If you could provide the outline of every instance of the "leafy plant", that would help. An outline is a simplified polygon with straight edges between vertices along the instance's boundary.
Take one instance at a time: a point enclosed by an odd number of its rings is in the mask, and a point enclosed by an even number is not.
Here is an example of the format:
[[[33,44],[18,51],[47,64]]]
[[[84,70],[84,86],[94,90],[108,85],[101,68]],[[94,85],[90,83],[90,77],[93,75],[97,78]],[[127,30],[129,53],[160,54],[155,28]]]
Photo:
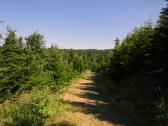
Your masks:
[[[54,114],[52,108],[53,110],[53,105],[51,99],[48,98],[47,94],[43,94],[45,93],[42,91],[36,90],[30,102],[22,105],[18,107],[19,106],[14,106],[10,114],[13,121],[12,121],[11,125],[16,126],[24,126],[22,125],[30,126],[34,125],[37,126],[42,125],[44,120],[45,119],[53,115]]]

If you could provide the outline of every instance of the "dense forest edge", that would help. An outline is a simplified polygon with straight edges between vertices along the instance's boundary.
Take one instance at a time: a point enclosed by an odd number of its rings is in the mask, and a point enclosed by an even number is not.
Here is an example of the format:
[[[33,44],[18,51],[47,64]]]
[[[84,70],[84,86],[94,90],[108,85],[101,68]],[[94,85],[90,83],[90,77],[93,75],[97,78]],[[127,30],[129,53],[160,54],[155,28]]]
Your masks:
[[[114,49],[99,50],[95,49],[82,49],[78,50],[72,49],[61,49],[53,45],[49,48],[45,48],[45,43],[44,36],[37,32],[34,33],[24,38],[22,37],[18,37],[15,30],[7,26],[7,35],[0,35],[0,98],[0,125],[5,126],[7,125],[12,126],[33,125],[37,126],[42,125],[53,116],[57,116],[53,111],[53,104],[63,105],[63,103],[59,104],[57,100],[53,100],[53,97],[58,97],[59,93],[65,88],[71,85],[73,81],[85,76],[91,71],[96,73],[94,79],[96,82],[99,93],[106,101],[113,101],[113,103],[120,112],[122,117],[124,117],[120,123],[130,126],[152,125],[153,126],[164,126],[168,125],[168,59],[168,2],[167,6],[162,9],[156,27],[149,21],[145,22],[144,26],[136,27],[132,32],[128,34],[124,40],[116,39]]]

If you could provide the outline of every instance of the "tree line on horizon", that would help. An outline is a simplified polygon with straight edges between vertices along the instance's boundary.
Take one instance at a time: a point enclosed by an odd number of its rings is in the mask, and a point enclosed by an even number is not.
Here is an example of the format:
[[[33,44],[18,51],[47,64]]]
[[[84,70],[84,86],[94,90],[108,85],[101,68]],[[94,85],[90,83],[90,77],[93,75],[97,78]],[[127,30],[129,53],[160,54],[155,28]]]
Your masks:
[[[17,37],[15,30],[9,27],[7,29],[7,36],[0,40],[3,40],[2,44],[0,47],[0,103],[7,99],[11,97],[15,97],[15,93],[16,94],[22,91],[27,91],[32,89],[33,87],[46,85],[55,89],[60,89],[60,87],[66,84],[76,76],[85,70],[90,69],[96,71],[100,68],[102,64],[105,64],[109,56],[110,56],[111,50],[106,50],[86,49],[82,50],[66,49],[60,49],[56,47],[52,46],[50,48],[46,48],[44,38],[40,33],[36,32],[29,36],[24,38],[22,37]]]

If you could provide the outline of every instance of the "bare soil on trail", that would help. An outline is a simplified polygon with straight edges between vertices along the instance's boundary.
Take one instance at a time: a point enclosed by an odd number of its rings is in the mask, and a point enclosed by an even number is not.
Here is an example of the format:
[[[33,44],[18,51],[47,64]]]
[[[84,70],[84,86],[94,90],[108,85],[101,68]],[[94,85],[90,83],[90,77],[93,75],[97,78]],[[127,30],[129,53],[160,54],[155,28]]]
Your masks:
[[[103,101],[103,100],[99,95],[99,94],[96,90],[96,84],[92,78],[91,80],[91,77],[86,78],[88,79],[82,79],[80,80],[76,83],[70,86],[65,93],[63,97],[63,100],[71,104],[75,107],[75,111],[73,111],[70,115],[69,113],[70,117],[68,117],[70,122],[73,124],[81,126],[123,126],[117,122],[118,118],[120,118],[119,112],[117,112],[117,110],[107,102]],[[80,123],[77,124],[73,122],[75,122],[78,117]]]

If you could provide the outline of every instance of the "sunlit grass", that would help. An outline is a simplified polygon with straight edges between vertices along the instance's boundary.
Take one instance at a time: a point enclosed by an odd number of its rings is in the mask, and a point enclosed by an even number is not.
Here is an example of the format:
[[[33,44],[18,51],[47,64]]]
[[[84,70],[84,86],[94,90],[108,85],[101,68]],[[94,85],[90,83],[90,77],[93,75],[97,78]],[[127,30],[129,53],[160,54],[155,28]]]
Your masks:
[[[56,92],[48,87],[39,88],[35,88],[30,92],[25,92],[21,94],[18,98],[7,100],[4,103],[0,104],[0,126],[4,126],[8,125],[10,126],[21,125],[25,123],[29,126],[30,125],[39,125],[38,123],[34,124],[31,118],[35,118],[34,120],[36,121],[36,119],[43,125],[47,125],[49,126],[53,125],[58,126],[64,125],[69,126],[78,125],[80,126],[80,117],[75,116],[76,118],[71,119],[74,115],[74,111],[76,111],[76,108],[71,104],[63,100],[63,95],[69,87],[71,85],[77,81],[81,78],[85,78],[92,73],[90,71],[86,71],[86,72],[82,74],[77,78],[71,81],[71,83],[66,86],[62,89],[60,91]],[[42,115],[37,115],[37,113],[31,113],[32,109],[40,113],[43,113],[45,117],[41,116]],[[39,98],[41,98],[41,101],[39,101]],[[44,104],[49,104],[47,105]],[[40,106],[39,108],[37,107]]]

